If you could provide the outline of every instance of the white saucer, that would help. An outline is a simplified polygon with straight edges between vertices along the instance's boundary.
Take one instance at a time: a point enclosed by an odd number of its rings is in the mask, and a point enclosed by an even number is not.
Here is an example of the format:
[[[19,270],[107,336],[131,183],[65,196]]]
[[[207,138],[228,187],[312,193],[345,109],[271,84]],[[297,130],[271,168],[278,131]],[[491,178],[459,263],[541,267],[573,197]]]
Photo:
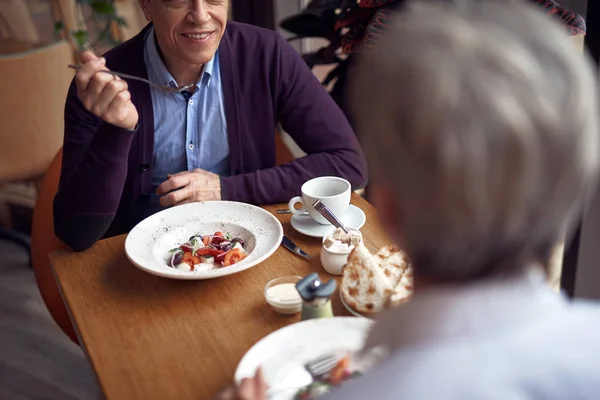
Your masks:
[[[316,222],[307,214],[299,216],[294,215],[291,219],[291,225],[297,232],[311,237],[322,238],[336,229],[333,225],[323,225]],[[353,205],[350,205],[348,211],[341,217],[339,217],[344,226],[348,228],[359,229],[366,223],[366,215],[361,209]]]

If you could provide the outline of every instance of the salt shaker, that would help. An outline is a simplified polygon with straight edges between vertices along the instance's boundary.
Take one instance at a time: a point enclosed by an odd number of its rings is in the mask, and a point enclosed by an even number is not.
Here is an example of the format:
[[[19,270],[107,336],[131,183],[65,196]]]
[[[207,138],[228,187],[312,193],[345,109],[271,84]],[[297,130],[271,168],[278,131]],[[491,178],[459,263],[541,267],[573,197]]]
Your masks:
[[[330,280],[325,283],[321,282],[317,273],[311,273],[296,284],[296,288],[300,294],[303,301],[301,319],[304,320],[316,318],[333,317],[333,312],[331,302],[331,297],[335,291],[336,287],[336,280]]]

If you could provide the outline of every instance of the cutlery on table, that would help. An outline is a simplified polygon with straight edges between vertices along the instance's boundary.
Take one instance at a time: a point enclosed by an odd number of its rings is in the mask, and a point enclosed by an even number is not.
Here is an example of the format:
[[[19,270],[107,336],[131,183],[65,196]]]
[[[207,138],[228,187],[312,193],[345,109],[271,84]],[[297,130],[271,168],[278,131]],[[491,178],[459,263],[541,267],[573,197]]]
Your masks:
[[[338,228],[341,228],[348,235],[349,231],[327,206],[320,201],[322,200],[318,200],[313,203],[313,207],[326,219],[333,225]]]
[[[343,357],[338,354],[329,354],[310,361],[303,366],[303,368],[311,377],[313,382],[321,379],[327,376],[328,373],[340,362]],[[270,397],[284,392],[293,391],[298,391],[308,385],[306,384],[302,385],[298,385],[279,387],[269,388],[266,394]]]
[[[280,214],[291,214],[291,211],[288,209],[279,209],[275,211],[277,212],[275,213]],[[301,214],[304,215],[308,215],[308,210]]]
[[[106,70],[102,70],[98,72],[106,73],[111,75],[116,76],[123,78],[135,80],[139,81],[144,82],[155,88],[163,91],[169,93],[179,93],[185,91],[194,91],[192,90],[197,85],[193,84],[184,85],[176,87],[171,87],[167,85],[160,85],[146,79],[139,77],[123,73],[112,71]],[[69,64],[68,67],[77,70],[82,66],[78,65]]]
[[[343,357],[339,354],[328,354],[330,355],[325,355],[311,361],[305,364],[304,367],[314,380],[318,380],[324,377],[341,361]]]
[[[295,254],[300,256],[310,261],[311,257],[310,255],[309,255],[303,250],[290,240],[287,236],[283,236],[282,243],[281,243],[285,248],[289,250]]]
[[[369,370],[385,359],[390,354],[385,346],[380,345],[360,350],[351,355],[352,363],[363,373]],[[310,361],[303,366],[304,370],[309,373],[313,381],[317,381],[327,377],[327,376],[346,355],[338,353],[324,355]],[[277,394],[294,390],[297,391],[308,385],[296,385],[294,386],[289,386],[269,388],[266,394],[271,397]]]
[[[387,357],[390,354],[385,346],[381,345],[362,349],[356,352],[352,352],[350,356],[353,364],[359,370],[363,372],[367,371]],[[305,370],[309,373],[314,380],[319,380],[327,376],[328,373],[348,354],[330,353],[317,358],[309,362],[304,365]]]

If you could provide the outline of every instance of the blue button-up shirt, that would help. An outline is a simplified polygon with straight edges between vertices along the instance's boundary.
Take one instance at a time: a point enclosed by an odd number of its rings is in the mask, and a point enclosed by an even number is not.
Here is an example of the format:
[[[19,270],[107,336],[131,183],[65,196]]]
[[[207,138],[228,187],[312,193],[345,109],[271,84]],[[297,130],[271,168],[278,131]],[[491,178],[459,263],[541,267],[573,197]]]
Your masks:
[[[167,175],[198,168],[222,175],[229,174],[229,148],[219,61],[219,52],[218,50],[212,60],[205,64],[204,70],[197,83],[198,90],[188,98],[181,94],[169,94],[151,87],[154,118],[154,144],[152,186],[149,215],[160,210],[156,188],[167,179]],[[168,71],[159,54],[153,27],[146,38],[144,57],[149,79],[157,84],[175,86],[179,85]]]

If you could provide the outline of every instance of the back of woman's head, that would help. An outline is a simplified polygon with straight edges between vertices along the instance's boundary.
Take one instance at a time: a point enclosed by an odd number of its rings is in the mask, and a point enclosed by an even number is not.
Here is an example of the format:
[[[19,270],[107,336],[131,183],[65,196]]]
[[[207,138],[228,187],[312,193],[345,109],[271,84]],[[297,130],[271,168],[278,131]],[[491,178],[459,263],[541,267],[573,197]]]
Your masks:
[[[461,281],[499,274],[516,272],[531,262],[545,262],[550,249],[580,210],[585,188],[595,180],[598,167],[598,106],[596,82],[591,62],[576,51],[559,26],[537,10],[519,1],[457,1],[451,2],[412,2],[400,13],[388,33],[375,48],[364,53],[355,72],[352,99],[356,114],[357,130],[368,158],[374,187],[385,187],[393,206],[378,211],[390,213],[383,220],[413,260],[416,275],[424,278]]]

